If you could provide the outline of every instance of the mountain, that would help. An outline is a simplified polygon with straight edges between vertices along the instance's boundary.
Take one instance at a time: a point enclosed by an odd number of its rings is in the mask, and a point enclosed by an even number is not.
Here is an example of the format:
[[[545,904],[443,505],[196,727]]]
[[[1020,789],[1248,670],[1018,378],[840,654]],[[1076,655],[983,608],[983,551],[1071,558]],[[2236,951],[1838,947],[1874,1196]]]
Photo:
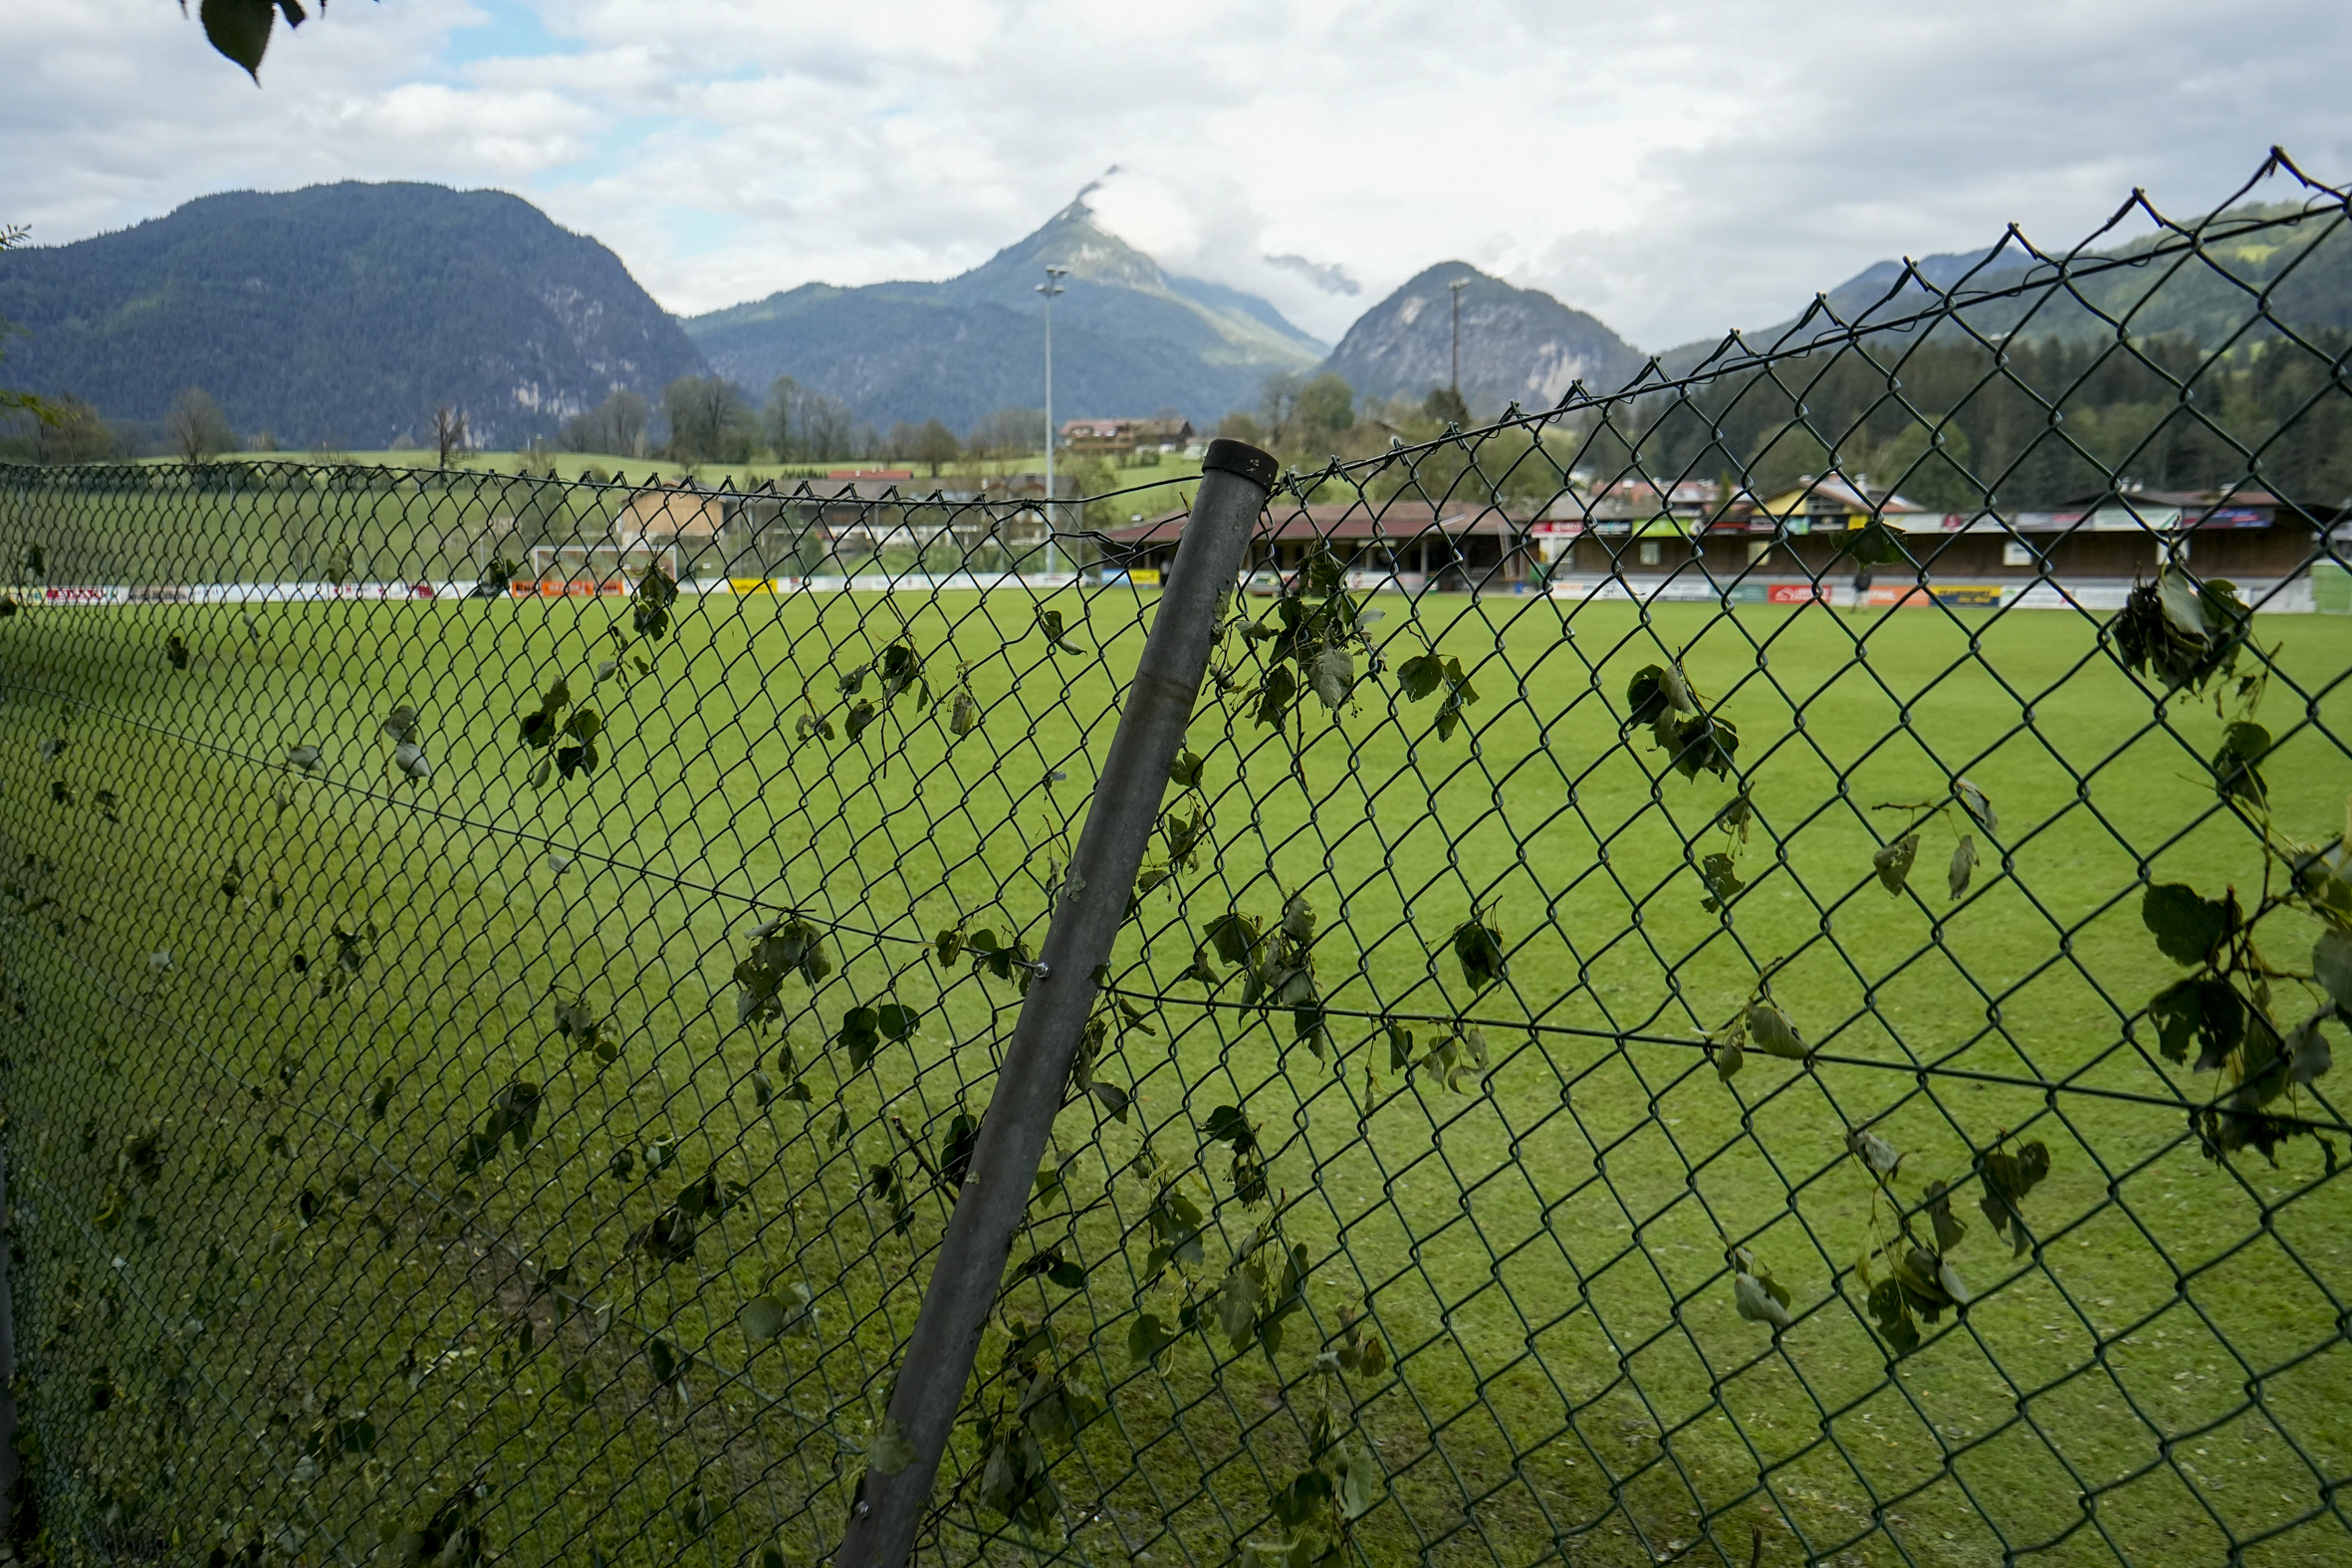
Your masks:
[[[236,192],[199,198],[156,220],[71,244],[0,252],[0,316],[27,332],[6,345],[9,384],[84,397],[112,419],[159,421],[183,387],[204,386],[240,432],[268,430],[285,446],[380,447],[427,429],[434,404],[445,400],[466,411],[477,443],[513,446],[624,387],[656,399],[667,379],[703,369],[701,352],[599,242],[565,230],[515,195],[420,184],[344,182],[283,193]]]
[[[1602,323],[1540,291],[1520,289],[1457,262],[1430,266],[1353,323],[1322,367],[1345,378],[1360,396],[1419,398],[1451,383],[1454,339],[1452,282],[1468,279],[1460,301],[1461,390],[1471,410],[1481,416],[1496,414],[1513,401],[1528,409],[1550,407],[1576,379],[1596,391],[1614,390],[1640,370],[1647,359]]]
[[[1233,407],[1254,404],[1269,373],[1310,369],[1325,349],[1255,295],[1166,274],[1153,259],[1099,227],[1082,199],[981,266],[941,283],[898,282],[843,289],[818,283],[687,320],[683,325],[716,369],[758,395],[782,374],[839,399],[876,424],[937,418],[962,431],[1002,406],[1038,407],[1044,398],[1042,301],[1036,292],[1048,264],[1071,269],[1054,306],[1056,417],[1145,415],[1172,405],[1197,421],[1211,421]]]
[[[2206,225],[2198,257],[2149,258],[2152,251],[2178,236],[2160,234],[2085,253],[2073,264],[2072,290],[2056,287],[2054,268],[2008,248],[1929,256],[1913,264],[1882,260],[1828,291],[1823,301],[1838,320],[1793,318],[1744,337],[1760,350],[1793,332],[1792,344],[1847,324],[1884,325],[1943,305],[1936,291],[1955,291],[1959,319],[1988,339],[2013,334],[2022,338],[2078,342],[2113,338],[2116,321],[2128,319],[2133,337],[2181,336],[2210,351],[2244,339],[2251,297],[2262,295],[2272,321],[2303,331],[2352,331],[2352,240],[2339,207],[2312,211],[2284,205],[2252,206],[2223,212]],[[1688,369],[1718,346],[1710,341],[1687,344],[1662,357],[1670,370]],[[1957,322],[1936,324],[1933,340],[1969,336]],[[2138,264],[2086,269],[2085,263],[2103,260],[2128,263]],[[2257,324],[2250,336],[2270,336],[2276,328]]]

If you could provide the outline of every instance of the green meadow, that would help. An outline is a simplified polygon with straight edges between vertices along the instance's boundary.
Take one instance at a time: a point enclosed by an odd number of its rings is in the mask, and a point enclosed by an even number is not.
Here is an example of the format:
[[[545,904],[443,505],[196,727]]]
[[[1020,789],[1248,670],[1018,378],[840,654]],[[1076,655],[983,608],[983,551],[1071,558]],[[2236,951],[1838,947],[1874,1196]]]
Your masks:
[[[1313,1463],[1318,1428],[1377,1460],[1343,1550],[1365,1564],[1752,1562],[1882,1564],[2335,1563],[2352,1544],[2331,1492],[2352,1466],[2352,1250],[2337,1138],[2205,1158],[2184,1111],[2220,1087],[2161,1056],[2143,1007],[2182,975],[2139,918],[2144,882],[2262,894],[2262,841],[2206,768],[2224,731],[2211,698],[2154,699],[2075,614],[1615,604],[1377,595],[1380,656],[1336,714],[1311,699],[1280,730],[1255,722],[1260,652],[1231,634],[1189,732],[1199,784],[1148,781],[1201,836],[1123,931],[1094,1075],[1121,1093],[1072,1096],[982,1359],[976,1411],[1009,1412],[1008,1361],[1060,1378],[1073,1420],[1052,1440],[1053,1525],[1012,1524],[980,1505],[983,1431],[961,1428],[936,1499],[944,1559],[1225,1564],[1286,1537],[1271,1501]],[[836,1539],[952,1203],[955,1119],[982,1111],[1021,986],[939,943],[1037,951],[1156,600],[1128,590],[682,597],[656,639],[616,600],[30,607],[0,620],[0,849],[17,1331],[52,1539],[116,1561],[425,1561],[584,1562],[816,1563]],[[2352,621],[2265,618],[2268,819],[2302,842],[2344,831]],[[1861,1266],[1943,1182],[1967,1235],[1945,1248],[1968,1294],[1899,1358],[1873,1328]],[[1679,776],[1625,711],[1635,671],[1673,658],[1738,733],[1746,830],[1722,824],[1733,782]],[[1275,923],[1301,900],[1325,1034],[1253,1005],[1211,938],[1221,916]],[[1225,1332],[1218,1301],[1252,1245],[1307,1264],[1278,1346]],[[783,977],[773,1018],[739,1019],[737,971],[763,922],[798,918],[822,934],[825,972]],[[203,513],[121,540],[94,506],[81,550],[158,561],[184,538],[268,542],[267,571],[323,543]],[[597,717],[594,766],[547,776],[519,725],[557,682]],[[1810,1057],[1752,1050],[1727,1080],[1704,1048],[1764,976]],[[1980,1210],[1979,1157],[2035,1142],[2048,1154],[2013,1243]],[[2276,909],[2256,927],[2283,1020],[2308,1012],[2311,921]],[[1458,659],[1475,693],[1448,737],[1396,668],[1426,651]],[[1787,1328],[1742,1317],[1726,1249],[1739,1245],[1788,1293]],[[1873,851],[1916,823],[1919,858],[1900,894],[1873,874]],[[1175,1194],[1201,1213],[1199,1246],[1155,1257]],[[1902,1157],[1882,1187],[1847,1144],[1865,1126]],[[1492,929],[1501,972],[1467,974],[1457,936]],[[1997,808],[1992,827],[1948,804],[1963,776]],[[1174,1337],[1148,1362],[1128,1348],[1146,1312]],[[896,644],[922,669],[893,695],[879,661]],[[1958,897],[1947,864],[1964,832],[1978,859]],[[2291,1108],[2331,1122],[2329,1078]]]

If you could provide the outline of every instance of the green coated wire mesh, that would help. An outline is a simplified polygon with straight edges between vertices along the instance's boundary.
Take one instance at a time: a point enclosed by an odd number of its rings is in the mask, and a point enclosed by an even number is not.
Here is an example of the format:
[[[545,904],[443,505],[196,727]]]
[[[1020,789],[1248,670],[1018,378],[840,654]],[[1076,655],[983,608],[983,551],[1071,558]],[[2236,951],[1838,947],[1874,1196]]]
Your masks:
[[[2127,245],[2038,254],[2013,235],[1958,281],[1908,273],[1852,320],[1823,308],[1774,341],[1285,478],[1236,592],[923,1534],[922,1562],[2289,1564],[2352,1553],[2348,1234],[2331,1048],[2352,990],[2350,588],[2335,525],[2352,485],[2352,336],[2309,324],[2351,241],[2343,192],[2296,182],[2293,201],[2177,223],[2135,203]],[[1182,484],[1067,508],[1057,574],[1036,506],[963,495],[653,485],[242,461],[1,472],[0,1020],[24,1476],[11,1507],[17,1551],[85,1562],[819,1563],[895,1435],[882,1417],[937,1245],[1183,520]]]

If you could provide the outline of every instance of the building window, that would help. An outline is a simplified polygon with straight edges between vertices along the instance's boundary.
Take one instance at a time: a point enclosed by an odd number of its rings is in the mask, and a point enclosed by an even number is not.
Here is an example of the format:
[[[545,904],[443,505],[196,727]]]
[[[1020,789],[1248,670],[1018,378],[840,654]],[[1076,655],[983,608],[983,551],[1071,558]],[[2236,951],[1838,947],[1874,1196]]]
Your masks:
[[[1638,560],[1641,564],[1647,566],[1662,564],[1662,546],[1657,540],[1644,540],[1638,546]]]
[[[1770,542],[1758,540],[1749,542],[1747,548],[1747,560],[1750,567],[1761,565],[1768,556],[1770,549]]]

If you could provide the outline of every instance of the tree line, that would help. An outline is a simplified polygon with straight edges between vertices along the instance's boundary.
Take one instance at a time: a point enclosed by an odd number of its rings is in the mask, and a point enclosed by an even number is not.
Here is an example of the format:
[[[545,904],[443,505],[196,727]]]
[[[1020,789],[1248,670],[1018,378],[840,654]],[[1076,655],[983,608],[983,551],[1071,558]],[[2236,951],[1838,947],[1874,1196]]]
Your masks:
[[[665,457],[695,467],[707,464],[744,465],[764,461],[787,464],[890,459],[926,467],[934,477],[958,459],[1010,459],[1045,450],[1047,431],[1042,409],[1000,408],[961,439],[940,420],[895,424],[885,431],[860,419],[845,402],[784,376],[772,383],[764,403],[756,408],[737,384],[716,374],[675,378],[664,389],[657,410],[634,391],[615,391],[596,407],[566,421],[558,441],[565,450],[624,457]]]
[[[2216,352],[2179,334],[2126,342],[2047,338],[1987,342],[1952,335],[1874,339],[1724,374],[1689,387],[1636,394],[1430,450],[1366,476],[1361,488],[1375,500],[1408,488],[1433,498],[1538,504],[1572,483],[1585,490],[1625,477],[1713,482],[1724,498],[1765,498],[1832,471],[1938,511],[2045,509],[2126,487],[2189,492],[2262,488],[2314,509],[2352,503],[2352,396],[2345,395],[2352,332],[2323,328],[2292,338],[2273,335]],[[1358,400],[1338,375],[1270,377],[1258,407],[1229,412],[1217,433],[1269,448],[1297,471],[1377,457],[1395,442],[1417,448],[1471,424],[1461,397],[1437,386],[1420,401]]]

